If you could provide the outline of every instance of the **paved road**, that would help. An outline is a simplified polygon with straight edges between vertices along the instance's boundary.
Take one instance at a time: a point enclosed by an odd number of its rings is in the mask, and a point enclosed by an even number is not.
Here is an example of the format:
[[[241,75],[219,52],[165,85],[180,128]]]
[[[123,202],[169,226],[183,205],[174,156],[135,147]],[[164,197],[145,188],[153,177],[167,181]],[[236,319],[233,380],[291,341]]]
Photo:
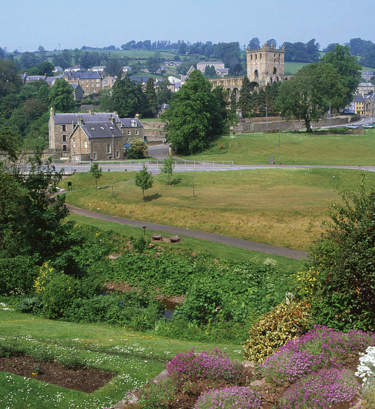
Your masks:
[[[188,161],[190,162],[177,163],[174,168],[174,172],[185,172],[196,171],[200,172],[205,171],[220,171],[243,170],[269,169],[282,168],[303,168],[338,169],[361,170],[375,172],[375,166],[352,166],[330,165],[239,165],[223,164],[210,162]],[[114,163],[110,164],[99,164],[103,172],[111,171],[113,172],[134,171],[138,171],[142,168],[143,164],[139,163]],[[69,164],[55,164],[56,170],[64,169],[65,173],[69,174],[74,173],[88,172],[90,169],[90,164],[81,164],[77,165]],[[157,174],[161,172],[162,162],[156,163],[149,163],[145,162],[146,166],[153,174]]]
[[[302,251],[286,248],[273,246],[266,244],[215,234],[197,230],[186,229],[178,227],[128,219],[99,213],[69,205],[67,205],[70,211],[75,214],[97,219],[140,228],[146,226],[148,230],[167,233],[173,235],[185,236],[192,237],[197,239],[209,241],[240,248],[248,250],[252,250],[268,254],[277,255],[295,259],[307,258],[307,253]]]

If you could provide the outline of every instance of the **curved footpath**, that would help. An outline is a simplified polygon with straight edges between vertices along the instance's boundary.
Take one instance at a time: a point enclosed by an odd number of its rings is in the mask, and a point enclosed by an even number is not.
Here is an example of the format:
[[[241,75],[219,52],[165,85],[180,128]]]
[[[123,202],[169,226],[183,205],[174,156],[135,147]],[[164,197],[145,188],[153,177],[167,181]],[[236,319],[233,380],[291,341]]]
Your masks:
[[[145,225],[147,229],[157,232],[162,232],[174,235],[186,236],[190,237],[240,248],[248,250],[252,250],[268,254],[276,255],[294,259],[301,259],[307,257],[307,253],[303,251],[269,245],[262,243],[258,243],[253,241],[245,240],[233,237],[210,233],[198,230],[192,230],[174,226],[158,224],[147,222],[128,219],[95,212],[67,204],[67,206],[72,213],[88,217],[111,222],[141,228]]]

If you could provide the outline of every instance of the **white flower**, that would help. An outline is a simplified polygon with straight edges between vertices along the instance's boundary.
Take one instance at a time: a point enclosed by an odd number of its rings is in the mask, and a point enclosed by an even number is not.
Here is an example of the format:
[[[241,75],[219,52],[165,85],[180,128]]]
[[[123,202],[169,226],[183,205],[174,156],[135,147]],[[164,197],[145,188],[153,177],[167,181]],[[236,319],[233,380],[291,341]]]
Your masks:
[[[366,353],[360,355],[359,364],[357,368],[355,375],[361,378],[364,386],[366,386],[371,382],[375,380],[375,347],[369,347],[366,349]]]

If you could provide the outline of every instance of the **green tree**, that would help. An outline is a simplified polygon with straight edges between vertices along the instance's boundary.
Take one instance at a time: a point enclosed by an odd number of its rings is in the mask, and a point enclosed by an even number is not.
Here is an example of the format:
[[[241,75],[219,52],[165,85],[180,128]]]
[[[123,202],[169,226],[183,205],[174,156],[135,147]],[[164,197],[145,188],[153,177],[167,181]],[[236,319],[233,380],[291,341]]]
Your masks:
[[[35,254],[43,260],[56,256],[57,253],[65,251],[70,246],[70,237],[71,223],[63,223],[68,213],[65,203],[65,195],[56,195],[58,184],[62,177],[62,173],[56,171],[51,161],[43,162],[39,153],[28,162],[28,171],[26,175],[21,168],[17,166],[16,162],[0,162],[0,253],[5,257],[13,257],[26,254],[30,255]]]
[[[135,139],[131,141],[130,146],[130,147],[127,152],[127,157],[130,159],[139,159],[144,158],[146,157],[147,147],[146,143],[143,140],[139,139]]]
[[[163,104],[168,104],[172,96],[172,92],[168,87],[168,80],[164,80],[158,84],[156,93],[158,106],[160,106]]]
[[[240,95],[238,103],[238,106],[241,111],[243,119],[244,118],[248,118],[254,115],[254,101],[252,97],[253,89],[253,87],[250,82],[247,76],[245,76],[243,80],[242,86],[240,91]]]
[[[143,168],[136,174],[135,182],[136,186],[140,187],[142,190],[143,196],[143,200],[145,200],[145,193],[144,195],[145,190],[149,189],[151,188],[153,184],[153,180],[152,173],[147,171],[145,164],[143,164]]]
[[[344,193],[340,204],[331,205],[330,220],[321,238],[313,247],[310,253],[311,264],[314,270],[319,271],[318,279],[312,299],[313,315],[318,323],[345,330],[358,329],[375,330],[375,223],[374,219],[375,211],[375,191],[366,189],[363,183],[358,192]]]
[[[124,79],[118,77],[113,87],[112,92],[112,109],[119,113],[119,117],[134,117],[138,113],[143,114],[147,107],[147,100],[142,90],[141,84],[138,86],[126,75]]]
[[[146,84],[146,89],[145,94],[147,101],[147,111],[144,116],[154,117],[156,116],[157,110],[157,98],[155,90],[154,82],[153,78],[149,78]]]
[[[172,183],[173,167],[173,158],[170,156],[164,160],[163,163],[162,173],[166,174],[167,176],[167,183],[170,185]]]
[[[4,153],[5,152],[9,155],[11,160],[15,160],[17,157],[17,152],[19,145],[19,135],[11,128],[6,126],[0,128],[0,152]]]
[[[336,69],[332,64],[324,63],[314,63],[304,67],[290,80],[286,81],[281,84],[276,104],[283,117],[289,118],[293,117],[304,121],[307,132],[312,132],[311,121],[318,120],[327,112],[330,106],[335,106],[343,96],[344,90],[338,73]]]
[[[49,98],[51,106],[53,106],[56,111],[65,112],[70,112],[74,109],[75,105],[73,94],[73,89],[71,85],[63,79],[57,79],[55,83],[51,88],[49,92]]]
[[[217,77],[216,71],[213,65],[207,65],[205,68],[205,76],[208,78],[213,78]]]
[[[167,138],[175,152],[179,153],[188,154],[201,151],[209,146],[214,137],[221,134],[227,129],[228,121],[228,115],[223,91],[220,87],[211,92],[211,83],[204,77],[200,71],[195,70],[186,82],[176,94],[172,97],[168,110],[163,114],[162,119],[166,122]]]
[[[54,67],[49,61],[44,61],[34,67],[32,67],[28,70],[28,74],[31,75],[43,75],[52,76]]]
[[[18,75],[16,66],[12,61],[8,60],[0,60],[0,98],[9,94],[13,92],[17,92],[21,86],[21,81]]]
[[[102,170],[99,166],[98,163],[95,162],[91,164],[90,171],[91,175],[95,178],[96,188],[97,190],[98,188],[98,181],[102,175]]]
[[[339,74],[341,83],[344,89],[344,91],[336,101],[334,107],[339,108],[345,107],[352,99],[354,93],[361,79],[361,67],[358,63],[356,57],[351,55],[348,47],[336,45],[335,49],[326,53],[322,59],[322,62],[332,64],[336,69]]]

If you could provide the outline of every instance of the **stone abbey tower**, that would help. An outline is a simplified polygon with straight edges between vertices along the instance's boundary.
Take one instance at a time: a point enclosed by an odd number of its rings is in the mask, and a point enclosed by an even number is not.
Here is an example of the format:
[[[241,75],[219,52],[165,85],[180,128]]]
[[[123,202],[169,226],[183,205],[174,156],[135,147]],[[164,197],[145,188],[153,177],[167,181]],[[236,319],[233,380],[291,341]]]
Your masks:
[[[270,83],[277,82],[284,80],[285,75],[284,68],[285,68],[284,63],[285,49],[276,49],[265,44],[260,50],[249,50],[248,48],[246,52],[247,56],[247,77],[249,78],[250,82],[257,83],[260,87],[265,86]]]
[[[246,49],[247,72],[247,76],[251,83],[258,87],[263,87],[274,82],[279,82],[286,79],[285,72],[284,58],[285,56],[285,48],[277,49],[264,44],[261,49],[252,50]],[[234,91],[239,97],[239,92],[242,86],[243,77],[224,77],[226,78],[214,79],[209,79],[213,86],[215,88],[220,86],[229,91],[229,94]]]

